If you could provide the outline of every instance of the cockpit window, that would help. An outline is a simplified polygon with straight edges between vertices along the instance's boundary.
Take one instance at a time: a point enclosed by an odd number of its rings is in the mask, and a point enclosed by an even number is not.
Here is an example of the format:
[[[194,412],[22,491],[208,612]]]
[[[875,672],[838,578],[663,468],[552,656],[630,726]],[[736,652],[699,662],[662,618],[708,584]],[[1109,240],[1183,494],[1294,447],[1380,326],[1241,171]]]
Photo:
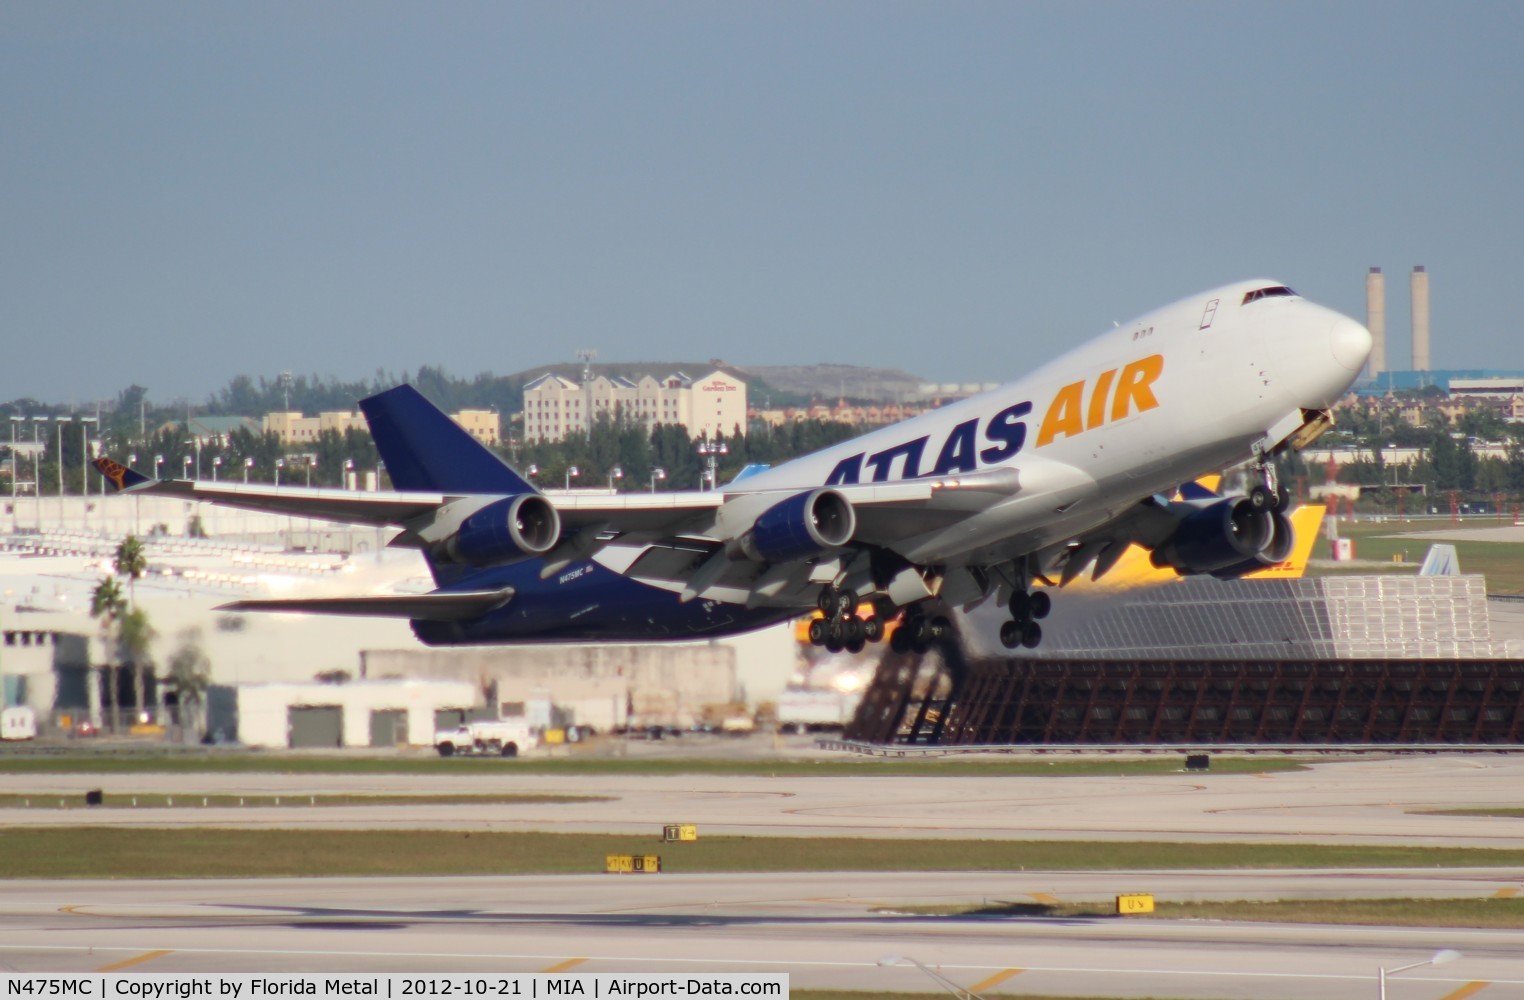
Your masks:
[[[1297,296],[1293,289],[1285,286],[1270,286],[1248,292],[1243,299],[1244,305],[1264,298]]]

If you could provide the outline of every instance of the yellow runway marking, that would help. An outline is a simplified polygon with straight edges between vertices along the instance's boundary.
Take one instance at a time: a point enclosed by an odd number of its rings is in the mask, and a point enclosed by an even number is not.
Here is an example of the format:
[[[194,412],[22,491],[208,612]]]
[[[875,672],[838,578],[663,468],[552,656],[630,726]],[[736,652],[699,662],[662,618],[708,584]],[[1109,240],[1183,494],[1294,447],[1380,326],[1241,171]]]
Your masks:
[[[144,963],[172,953],[170,950],[155,950],[96,969],[95,972],[110,972],[117,971]]]
[[[1488,981],[1474,981],[1444,996],[1441,1000],[1463,1000],[1476,994],[1492,984]]]
[[[1057,897],[1051,894],[1045,893],[1028,893],[1027,895],[1035,901],[1044,904],[1054,904],[1058,903]]]
[[[994,987],[1021,973],[1023,968],[1009,968],[993,975],[984,980],[979,982],[968,988],[969,992],[976,994]]]
[[[1512,899],[1519,895],[1521,888],[1516,886],[1499,889],[1495,892],[1493,898],[1504,899]]]
[[[544,974],[565,972],[587,961],[585,958],[573,958],[561,962],[542,970]]]

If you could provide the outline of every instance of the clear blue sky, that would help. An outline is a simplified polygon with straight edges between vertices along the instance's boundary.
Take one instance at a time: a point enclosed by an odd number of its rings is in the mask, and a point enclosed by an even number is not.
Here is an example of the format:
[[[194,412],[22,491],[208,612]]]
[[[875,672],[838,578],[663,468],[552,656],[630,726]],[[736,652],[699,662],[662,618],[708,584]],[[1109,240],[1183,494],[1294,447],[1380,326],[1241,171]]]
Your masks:
[[[1407,274],[1416,263],[1432,272],[1434,367],[1524,367],[1518,291],[1524,256],[1524,3],[1291,3],[84,3],[12,1],[0,7],[0,324],[0,400],[93,401],[137,381],[158,401],[204,398],[236,374],[304,373],[356,378],[433,363],[459,375],[527,369],[593,346],[607,360],[720,357],[737,364],[839,362],[894,365],[938,380],[1003,380],[1126,317],[1221,282],[1265,275],[1362,319],[1366,268],[1386,269],[1392,357],[1408,352]]]

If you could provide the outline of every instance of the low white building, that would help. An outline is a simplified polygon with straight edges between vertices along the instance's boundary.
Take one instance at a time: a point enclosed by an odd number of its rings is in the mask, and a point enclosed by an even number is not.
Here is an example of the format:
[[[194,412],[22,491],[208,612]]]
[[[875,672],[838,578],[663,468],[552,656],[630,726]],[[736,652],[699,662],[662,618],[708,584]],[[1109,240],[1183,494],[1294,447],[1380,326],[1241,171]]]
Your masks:
[[[431,746],[439,713],[474,712],[482,702],[482,692],[475,684],[459,681],[385,680],[336,684],[306,683],[253,684],[210,689],[208,704],[208,732],[215,739],[234,739],[246,746],[272,748]]]

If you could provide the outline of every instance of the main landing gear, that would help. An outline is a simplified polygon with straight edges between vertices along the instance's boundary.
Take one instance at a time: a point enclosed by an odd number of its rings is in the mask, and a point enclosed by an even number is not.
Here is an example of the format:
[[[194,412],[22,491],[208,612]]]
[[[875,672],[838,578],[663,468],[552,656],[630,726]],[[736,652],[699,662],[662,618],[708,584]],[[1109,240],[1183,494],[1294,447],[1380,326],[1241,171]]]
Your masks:
[[[894,652],[902,654],[913,652],[919,655],[925,654],[933,643],[948,637],[951,633],[951,622],[946,618],[941,616],[929,617],[919,610],[913,608],[908,611],[905,619],[891,637],[890,646]]]
[[[876,613],[864,619],[856,614],[860,598],[854,591],[827,586],[821,592],[817,604],[824,617],[812,620],[809,627],[809,637],[812,645],[823,646],[832,653],[844,650],[855,653],[860,652],[868,643],[882,640],[884,633],[884,619]]]
[[[1043,632],[1037,620],[1047,617],[1051,609],[1051,599],[1045,591],[1029,592],[1025,590],[1017,590],[1012,593],[1009,603],[1009,608],[1012,618],[1001,626],[1000,637],[1002,644],[1009,649],[1020,647],[1031,649],[1039,646]]]

